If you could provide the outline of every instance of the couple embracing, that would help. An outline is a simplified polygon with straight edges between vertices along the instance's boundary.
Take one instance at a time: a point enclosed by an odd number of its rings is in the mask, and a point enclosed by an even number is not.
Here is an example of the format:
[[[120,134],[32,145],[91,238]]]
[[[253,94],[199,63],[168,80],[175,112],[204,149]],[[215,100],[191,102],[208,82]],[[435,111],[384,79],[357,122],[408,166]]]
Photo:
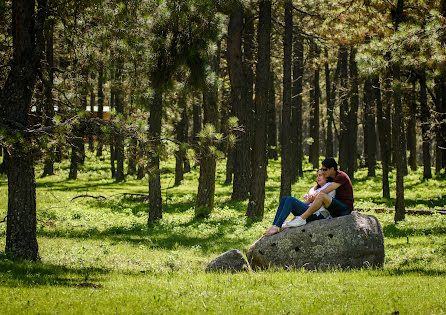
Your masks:
[[[346,173],[337,169],[338,165],[333,158],[326,158],[322,163],[321,167],[317,172],[316,185],[310,189],[309,193],[305,195],[303,202],[291,196],[286,196],[281,199],[272,226],[265,231],[262,235],[269,236],[278,233],[285,228],[297,227],[312,221],[347,215],[353,211],[353,190],[350,178]],[[284,222],[291,212],[294,216],[292,220],[285,223]]]

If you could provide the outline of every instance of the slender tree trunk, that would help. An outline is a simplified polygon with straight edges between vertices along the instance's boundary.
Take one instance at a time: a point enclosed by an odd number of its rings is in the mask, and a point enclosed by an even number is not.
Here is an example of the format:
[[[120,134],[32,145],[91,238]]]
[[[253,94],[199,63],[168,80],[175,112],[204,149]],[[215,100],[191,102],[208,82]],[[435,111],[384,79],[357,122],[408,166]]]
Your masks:
[[[376,103],[375,98],[375,94],[373,90],[373,85],[371,77],[366,77],[364,84],[364,100],[363,104],[364,108],[363,110],[364,114],[364,149],[366,160],[366,164],[368,168],[368,176],[375,177],[376,159],[376,142],[375,109]]]
[[[37,74],[44,47],[43,27],[46,16],[46,1],[41,0],[37,2],[37,13],[35,1],[26,0],[14,0],[12,4],[12,19],[13,55],[10,71],[3,87],[0,91],[0,119],[12,141],[9,153],[7,170],[8,178],[8,204],[5,251],[24,259],[39,260],[38,245],[36,235],[36,187],[30,136],[23,134],[23,139],[16,139],[16,126],[30,127],[28,113],[30,111],[32,95],[36,81]]]
[[[412,171],[416,171],[417,167],[417,145],[416,124],[417,120],[416,119],[417,111],[416,92],[415,94],[416,88],[416,82],[414,79],[412,91],[409,95],[408,103],[410,107],[407,135],[407,141],[408,149],[410,153],[409,158],[409,164]]]
[[[214,145],[214,140],[212,135],[206,135],[207,139],[202,139],[200,151],[200,172],[197,197],[195,208],[195,217],[199,218],[209,216],[214,206],[215,184],[216,158],[214,154],[209,148]],[[218,116],[217,97],[218,93],[216,81],[211,86],[207,87],[204,93],[203,104],[204,102],[204,126],[211,125],[215,126],[218,120]],[[214,69],[216,68],[214,64]]]
[[[135,175],[137,172],[136,166],[137,164],[137,139],[133,138],[130,139],[130,140],[128,152],[129,157],[128,158],[128,165],[127,174],[130,175]]]
[[[257,37],[259,50],[258,53],[258,60],[256,68],[255,103],[255,140],[253,150],[253,161],[254,159],[250,197],[246,216],[252,219],[259,217],[263,217],[264,211],[265,185],[267,160],[266,157],[266,120],[268,77],[270,70],[270,43],[271,21],[271,1],[263,0],[259,2],[260,12]]]
[[[400,77],[400,66],[397,62],[393,62],[392,66],[393,76],[393,81],[392,85],[393,89],[394,109],[394,123],[396,135],[395,137],[396,141],[396,153],[399,158],[396,162],[397,169],[396,190],[396,197],[394,221],[397,222],[405,219],[404,181],[404,159],[401,158],[405,153],[403,145],[404,145],[402,134],[403,127],[402,110],[401,93],[402,85]],[[395,28],[395,32],[398,32],[399,25],[403,18],[404,0],[398,0],[396,10],[393,16],[393,20]]]
[[[350,106],[347,117],[348,117],[348,142],[349,144],[347,150],[347,167],[346,172],[352,180],[354,177],[354,172],[356,171],[357,167],[358,147],[357,143],[358,135],[358,119],[359,97],[359,82],[357,64],[355,58],[357,50],[356,48],[352,48],[350,54],[349,66],[350,74]]]
[[[436,79],[435,86],[436,100],[435,104],[435,108],[437,113],[435,126],[436,152],[436,167],[435,171],[437,175],[440,174],[441,170],[444,169],[446,170],[446,122],[446,87],[444,82],[446,81],[446,77],[443,73],[441,76]]]
[[[303,37],[300,33],[300,30],[295,28],[296,32],[295,36],[293,36],[293,70],[292,103],[292,136],[294,145],[292,148],[292,153],[293,169],[292,173],[293,177],[293,181],[302,176],[303,174],[302,168],[303,154],[303,145],[302,134],[303,130],[302,125],[302,99],[303,83],[304,65],[303,60],[304,54]]]
[[[253,155],[253,151],[252,151],[254,140],[254,113],[255,111],[253,99],[254,71],[253,72],[254,58],[254,45],[255,36],[254,23],[255,17],[253,12],[249,8],[245,10],[245,20],[243,32],[243,46],[244,60],[245,90],[244,89],[245,96],[244,98],[247,109],[247,129],[249,133],[250,143],[249,142],[250,150],[250,182],[251,182]],[[233,154],[231,158],[235,158]]]
[[[237,141],[234,150],[234,163],[233,167],[234,179],[233,185],[232,200],[243,200],[248,197],[250,178],[250,140],[248,126],[248,119],[247,115],[248,109],[244,100],[245,80],[243,71],[242,54],[242,41],[243,19],[243,8],[239,3],[233,7],[231,14],[228,28],[227,51],[228,69],[231,87],[231,101],[233,114],[238,118],[238,123],[245,129],[241,132],[236,132]]]
[[[144,178],[145,174],[145,170],[146,168],[144,162],[144,155],[145,157],[144,150],[144,146],[142,141],[140,140],[139,139],[137,146],[137,157],[138,161],[137,166],[137,179],[140,180]]]
[[[187,110],[185,102],[185,98],[180,100],[180,102],[183,106],[183,110],[182,112],[180,121],[176,124],[176,138],[179,143],[179,147],[175,154],[176,161],[175,174],[175,185],[179,185],[184,177],[184,161],[186,157],[186,147],[187,135],[185,132],[188,117],[187,116]]]
[[[420,85],[420,103],[421,117],[422,135],[423,143],[422,141],[423,159],[423,163],[424,167],[423,176],[424,179],[428,179],[432,178],[431,167],[431,139],[430,128],[431,122],[430,111],[427,100],[427,95],[426,74],[425,70],[422,70],[419,77]]]
[[[71,141],[71,157],[69,174],[68,179],[73,180],[77,179],[79,164],[81,164],[82,154],[81,148],[82,148],[84,144],[83,141],[83,137],[81,127],[80,125],[74,128],[74,136],[72,140]]]
[[[339,95],[340,99],[340,123],[339,146],[339,164],[341,168],[345,171],[347,171],[348,165],[348,148],[352,145],[349,141],[349,132],[348,128],[349,124],[348,117],[349,108],[348,89],[348,51],[345,46],[341,46],[340,49],[340,91]]]
[[[391,162],[391,131],[390,106],[391,98],[388,92],[384,93],[384,102],[382,102],[381,95],[380,81],[378,76],[375,76],[373,83],[377,108],[377,121],[378,125],[382,166],[382,182],[383,198],[390,198],[389,177]],[[391,79],[387,76],[384,80],[384,90],[389,91],[391,90]]]
[[[292,75],[291,71],[292,63],[292,42],[293,14],[292,16],[293,6],[291,1],[287,0],[285,3],[285,23],[284,46],[283,78],[283,98],[282,119],[281,162],[281,186],[280,197],[291,195],[291,185],[293,177],[292,152],[293,140],[291,136],[292,132],[291,124],[292,106],[292,95],[291,91],[292,85],[291,79]]]
[[[44,106],[44,114],[43,125],[49,127],[53,126],[54,110],[53,94],[54,76],[54,60],[53,45],[54,21],[48,21],[45,29],[46,47],[46,71],[48,76],[47,81],[44,85],[44,93],[45,97]],[[53,144],[52,146],[50,143],[46,151],[46,156],[44,162],[44,169],[42,175],[42,177],[54,175],[54,164],[55,152]]]
[[[103,90],[104,76],[103,70],[104,66],[102,62],[100,62],[98,70],[98,86],[97,97],[98,107],[97,118],[101,119],[102,121],[104,117],[103,113],[104,103],[104,94]],[[101,128],[98,128],[97,136],[98,142],[96,154],[97,157],[102,156],[103,146],[103,136]]]
[[[116,126],[115,144],[116,168],[116,181],[120,182],[125,180],[124,165],[124,142],[122,132],[120,126]],[[115,103],[116,113],[124,118],[124,93],[122,84],[122,73],[123,61],[120,57],[117,62],[117,67],[115,71],[115,81],[116,85],[115,94]]]
[[[193,110],[193,122],[192,137],[192,141],[190,141],[194,144],[198,144],[198,135],[200,132],[202,128],[202,110],[200,105],[196,103],[196,99],[194,97]]]
[[[267,127],[266,125],[267,131],[267,159],[271,159],[278,160],[278,153],[277,130],[276,108],[275,101],[276,97],[275,90],[275,80],[273,71],[269,71],[269,76],[267,94]]]
[[[320,97],[321,93],[320,88],[320,74],[319,65],[315,66],[315,67],[310,90],[310,137],[314,140],[310,146],[310,162],[313,166],[314,169],[318,169],[319,165],[319,159],[320,139],[319,135],[320,131]],[[319,56],[319,50],[315,43],[311,43],[311,54],[313,59],[317,59]]]
[[[161,88],[157,86],[154,90],[154,94],[150,109],[149,126],[149,139],[151,139],[151,149],[149,153],[149,214],[148,223],[155,221],[162,218],[162,205],[161,188],[159,167],[160,163],[159,154],[161,147],[161,139],[160,141],[162,118],[162,111],[163,97]]]

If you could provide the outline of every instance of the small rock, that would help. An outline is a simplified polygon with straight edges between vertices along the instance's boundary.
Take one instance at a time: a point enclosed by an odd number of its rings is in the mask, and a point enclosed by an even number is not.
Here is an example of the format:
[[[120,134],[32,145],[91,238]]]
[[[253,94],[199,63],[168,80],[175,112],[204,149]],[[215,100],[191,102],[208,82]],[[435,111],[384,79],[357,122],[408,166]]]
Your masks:
[[[243,255],[240,251],[236,249],[232,249],[224,253],[212,260],[206,268],[206,272],[217,271],[222,271],[238,272],[245,271],[249,270],[249,265]]]

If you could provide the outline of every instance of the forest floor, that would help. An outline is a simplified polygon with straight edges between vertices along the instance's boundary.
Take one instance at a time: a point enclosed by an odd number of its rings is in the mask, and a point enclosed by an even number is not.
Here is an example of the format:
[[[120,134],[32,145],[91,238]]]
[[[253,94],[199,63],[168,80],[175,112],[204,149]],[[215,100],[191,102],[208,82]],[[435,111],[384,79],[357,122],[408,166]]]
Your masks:
[[[12,260],[0,251],[0,314],[45,313],[81,314],[122,313],[170,313],[193,314],[199,313],[252,314],[285,313],[360,314],[440,314],[446,312],[446,215],[407,215],[406,220],[397,224],[393,224],[393,214],[369,212],[378,218],[384,229],[386,257],[383,269],[346,271],[334,270],[320,272],[299,270],[285,271],[277,269],[237,274],[205,273],[204,269],[213,258],[233,247],[245,252],[271,223],[277,206],[280,189],[280,161],[270,161],[266,186],[265,218],[254,223],[246,218],[247,201],[231,202],[232,185],[223,185],[225,178],[224,161],[218,162],[215,207],[209,219],[194,219],[194,204],[198,183],[198,167],[186,174],[182,185],[174,186],[174,160],[162,164],[163,219],[147,227],[148,205],[137,198],[148,193],[148,179],[138,180],[129,175],[124,183],[117,183],[110,178],[109,163],[90,155],[81,170],[77,180],[68,180],[68,161],[56,166],[56,175],[45,178],[37,178],[37,220],[38,238],[41,261],[34,263]],[[444,175],[427,181],[422,180],[422,167],[405,177],[406,208],[419,209],[444,208],[446,203],[446,179]],[[390,175],[392,197],[389,201],[382,198],[380,170],[374,178],[367,177],[367,170],[357,171],[353,182],[356,206],[364,208],[391,208],[394,204],[395,172]],[[309,171],[292,187],[293,195],[299,198],[314,184],[315,172]],[[5,177],[0,177],[0,221],[6,216],[7,200],[7,182]],[[5,248],[6,222],[0,224],[0,250]],[[97,198],[85,197],[73,198],[81,195],[104,196]],[[41,175],[41,165],[37,165],[36,174]]]

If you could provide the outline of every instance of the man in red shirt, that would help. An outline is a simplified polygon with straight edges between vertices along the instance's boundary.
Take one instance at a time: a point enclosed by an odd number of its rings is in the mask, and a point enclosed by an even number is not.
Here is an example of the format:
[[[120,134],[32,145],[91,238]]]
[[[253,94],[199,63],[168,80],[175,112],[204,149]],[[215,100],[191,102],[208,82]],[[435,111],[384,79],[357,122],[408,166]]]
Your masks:
[[[314,195],[310,201],[311,205],[304,213],[296,217],[291,221],[287,223],[288,227],[297,227],[306,224],[306,219],[310,216],[323,205],[330,213],[332,217],[337,217],[350,214],[353,210],[353,205],[354,201],[353,194],[353,190],[350,178],[345,172],[338,170],[336,161],[332,158],[326,158],[322,163],[321,169],[324,173],[326,177],[330,177],[334,178],[332,183],[327,187]],[[336,189],[336,198],[331,198],[327,193]]]

